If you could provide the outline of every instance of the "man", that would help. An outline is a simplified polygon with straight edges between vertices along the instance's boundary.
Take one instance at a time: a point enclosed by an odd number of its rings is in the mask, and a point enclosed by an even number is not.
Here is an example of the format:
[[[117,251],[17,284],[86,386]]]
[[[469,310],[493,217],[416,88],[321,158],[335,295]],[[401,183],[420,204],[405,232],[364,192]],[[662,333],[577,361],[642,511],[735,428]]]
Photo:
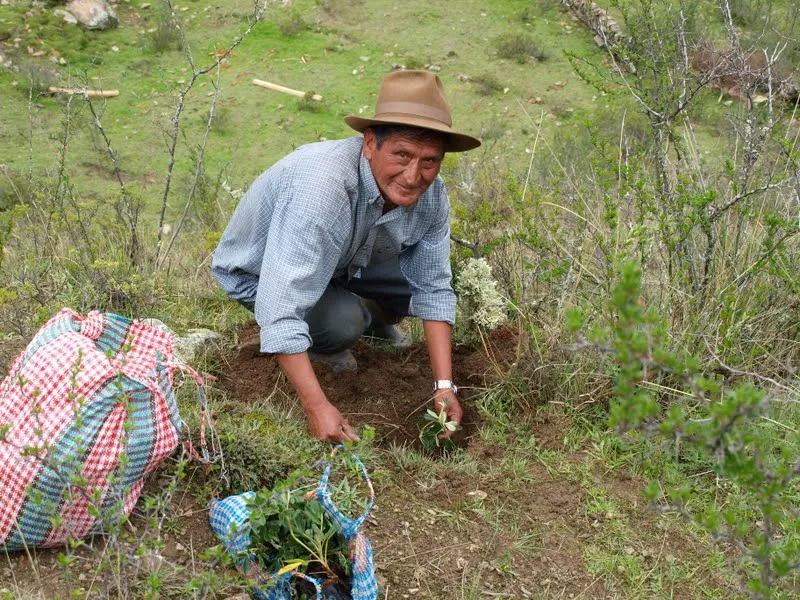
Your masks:
[[[452,131],[450,112],[439,77],[427,71],[398,71],[387,75],[382,83],[373,119],[347,116],[345,122],[364,136],[306,145],[288,155],[258,177],[239,204],[215,252],[212,268],[215,276],[228,295],[253,311],[260,328],[260,352],[276,354],[281,368],[298,393],[313,437],[334,442],[359,439],[351,426],[325,396],[314,373],[310,360],[326,363],[335,371],[356,370],[358,365],[349,349],[364,333],[402,346],[406,341],[393,325],[406,314],[422,318],[433,371],[435,410],[444,409],[451,420],[460,422],[462,413],[452,381],[451,332],[456,313],[449,260],[449,201],[439,173],[445,152],[467,151],[481,145],[477,139]]]

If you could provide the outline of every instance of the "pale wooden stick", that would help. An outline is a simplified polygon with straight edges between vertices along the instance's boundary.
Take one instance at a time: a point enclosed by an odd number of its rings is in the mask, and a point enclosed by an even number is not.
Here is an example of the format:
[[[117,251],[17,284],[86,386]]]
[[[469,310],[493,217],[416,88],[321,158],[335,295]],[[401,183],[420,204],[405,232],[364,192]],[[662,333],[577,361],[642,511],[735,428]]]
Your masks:
[[[50,86],[47,91],[51,94],[59,93],[66,94],[84,95],[90,97],[116,97],[120,94],[119,90],[91,90],[79,88],[64,88]]]
[[[257,79],[253,79],[252,83],[255,85],[276,91],[299,97],[305,97],[306,93],[301,91],[288,88],[280,85]],[[312,99],[316,101],[320,101],[324,98],[318,94],[313,94]]]

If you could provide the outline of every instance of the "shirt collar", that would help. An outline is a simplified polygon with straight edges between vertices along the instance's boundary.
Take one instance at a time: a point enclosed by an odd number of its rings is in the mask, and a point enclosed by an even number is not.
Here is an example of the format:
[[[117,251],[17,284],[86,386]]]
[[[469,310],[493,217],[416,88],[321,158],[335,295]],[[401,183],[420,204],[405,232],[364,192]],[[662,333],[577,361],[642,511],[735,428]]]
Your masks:
[[[359,179],[360,195],[367,200],[369,204],[374,204],[381,196],[380,191],[374,178],[369,161],[367,160],[362,152],[360,155],[359,174]]]

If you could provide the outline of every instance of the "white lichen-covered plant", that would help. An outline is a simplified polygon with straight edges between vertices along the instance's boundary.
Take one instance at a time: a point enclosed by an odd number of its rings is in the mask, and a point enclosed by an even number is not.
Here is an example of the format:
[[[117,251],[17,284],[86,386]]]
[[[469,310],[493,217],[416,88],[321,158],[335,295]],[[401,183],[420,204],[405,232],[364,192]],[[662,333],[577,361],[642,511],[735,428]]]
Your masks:
[[[497,282],[493,279],[490,266],[484,258],[470,258],[458,273],[455,288],[458,298],[458,320],[459,334],[466,343],[474,343],[480,341],[482,332],[493,331],[506,320],[505,301],[497,289]]]

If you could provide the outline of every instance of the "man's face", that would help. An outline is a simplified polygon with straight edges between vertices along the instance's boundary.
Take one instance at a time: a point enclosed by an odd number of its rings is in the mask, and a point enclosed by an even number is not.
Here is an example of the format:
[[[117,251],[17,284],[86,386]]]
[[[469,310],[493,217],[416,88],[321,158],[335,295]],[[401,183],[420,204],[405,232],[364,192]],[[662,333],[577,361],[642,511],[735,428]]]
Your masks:
[[[379,150],[374,132],[365,130],[363,152],[370,164],[373,175],[385,201],[385,210],[400,206],[405,207],[414,205],[433,182],[439,173],[444,154],[442,141],[434,140],[415,140],[396,132],[385,140]]]

